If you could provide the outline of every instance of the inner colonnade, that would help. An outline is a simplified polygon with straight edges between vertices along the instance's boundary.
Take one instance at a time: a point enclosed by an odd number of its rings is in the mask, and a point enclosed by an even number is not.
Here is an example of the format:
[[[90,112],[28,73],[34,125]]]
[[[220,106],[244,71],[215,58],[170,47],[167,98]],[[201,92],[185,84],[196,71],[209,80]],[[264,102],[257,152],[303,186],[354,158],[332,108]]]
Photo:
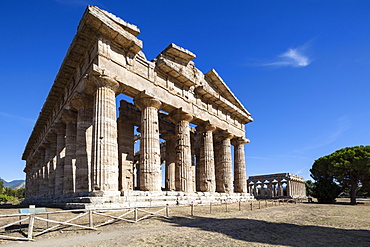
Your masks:
[[[57,76],[41,111],[22,157],[26,162],[26,198],[30,203],[41,197],[48,197],[54,200],[61,196],[114,196],[127,195],[135,191],[158,192],[164,190],[191,193],[197,192],[240,193],[247,194],[246,172],[244,145],[250,141],[245,136],[245,124],[254,121],[248,112],[213,69],[204,74],[193,65],[195,54],[172,43],[154,59],[149,62],[141,51],[142,41],[135,37],[141,32],[138,28],[105,11],[93,6],[88,6]],[[120,101],[118,119],[116,109],[116,96],[123,94],[133,99],[133,104],[124,100]],[[165,164],[165,188],[162,188],[162,177],[161,164]],[[139,152],[135,152],[135,141],[140,141]],[[235,147],[232,155],[231,144]]]
[[[248,192],[252,194],[257,198],[279,198],[283,197],[296,198],[305,198],[306,196],[305,181],[303,177],[289,173],[280,173],[276,174],[272,174],[256,176],[250,176],[248,179]]]

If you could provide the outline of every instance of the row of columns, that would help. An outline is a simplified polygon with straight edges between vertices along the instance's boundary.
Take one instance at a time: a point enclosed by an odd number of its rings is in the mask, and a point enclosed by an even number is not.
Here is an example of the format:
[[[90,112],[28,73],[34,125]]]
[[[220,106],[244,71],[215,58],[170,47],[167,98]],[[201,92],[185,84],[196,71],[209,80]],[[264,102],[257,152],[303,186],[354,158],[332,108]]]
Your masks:
[[[256,180],[252,181],[248,181],[248,191],[255,196],[270,197],[268,198],[280,197],[284,196],[284,192],[283,185],[286,184],[286,196],[291,197],[302,197],[306,196],[305,189],[305,183],[304,181],[285,179],[278,180],[274,179],[275,180],[263,180],[263,182]],[[266,195],[264,185],[267,184]]]
[[[117,127],[115,95],[119,92],[119,85],[117,81],[104,75],[89,77],[89,86],[83,94],[77,94],[58,122],[55,122],[42,143],[27,162],[26,171],[27,190],[26,197],[33,197],[66,194],[80,192],[102,191],[107,195],[118,195],[120,190],[132,190],[134,186],[133,177],[134,173],[133,162],[135,137],[133,124],[122,118]],[[197,190],[205,192],[247,192],[244,147],[248,140],[243,137],[235,137],[226,131],[217,135],[220,140],[220,146],[214,146],[213,133],[216,129],[211,123],[205,123],[196,128],[201,134],[200,152],[196,172],[193,165],[194,155],[190,135],[190,123],[192,119],[191,115],[179,109],[169,113],[169,118],[175,125],[175,133],[162,133],[160,137],[166,140],[166,189],[187,192],[193,192]],[[140,143],[140,154],[138,187],[144,191],[161,191],[161,172],[160,139],[158,112],[162,106],[162,102],[141,92],[134,99],[134,103],[141,111],[140,130],[141,134]],[[231,142],[234,146],[234,182],[232,171]]]

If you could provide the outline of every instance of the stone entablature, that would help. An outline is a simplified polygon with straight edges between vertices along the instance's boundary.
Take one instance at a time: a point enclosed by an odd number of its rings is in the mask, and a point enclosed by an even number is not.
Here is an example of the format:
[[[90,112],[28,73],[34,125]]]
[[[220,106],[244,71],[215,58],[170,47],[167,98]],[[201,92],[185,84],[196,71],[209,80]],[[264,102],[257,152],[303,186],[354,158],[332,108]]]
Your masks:
[[[142,41],[135,37],[141,32],[138,28],[109,13],[94,6],[88,6],[39,116],[22,157],[26,162],[27,198],[75,193],[92,193],[96,195],[114,196],[137,188],[143,191],[160,191],[162,183],[161,176],[161,165],[164,159],[166,166],[166,189],[187,192],[199,191],[229,193],[235,192],[246,193],[244,146],[248,141],[245,137],[245,124],[254,121],[248,112],[213,69],[204,74],[196,68],[193,61],[195,54],[174,44],[170,44],[153,61],[147,61],[142,51]],[[120,93],[132,98],[134,104],[122,101],[120,107],[119,119],[116,118],[116,97]],[[140,162],[135,161],[134,144],[140,136]],[[231,152],[230,145],[236,146],[233,182]],[[161,157],[161,139],[166,140],[165,151],[166,160]],[[46,183],[53,190],[44,190]],[[135,133],[135,126],[140,134]],[[199,126],[194,128],[189,125]]]
[[[248,192],[254,195],[255,197],[272,198],[285,197],[283,196],[294,198],[302,198],[306,197],[305,181],[303,177],[294,174],[288,173],[279,173],[277,174],[273,174],[254,176],[250,176],[247,181],[248,185]],[[284,183],[286,185],[285,194],[283,187]]]

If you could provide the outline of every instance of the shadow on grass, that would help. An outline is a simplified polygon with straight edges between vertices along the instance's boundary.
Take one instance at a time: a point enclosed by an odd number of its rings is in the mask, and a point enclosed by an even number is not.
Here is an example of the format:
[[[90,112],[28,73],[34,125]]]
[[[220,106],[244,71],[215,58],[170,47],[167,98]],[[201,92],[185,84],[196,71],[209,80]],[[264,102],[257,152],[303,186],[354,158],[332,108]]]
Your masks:
[[[309,226],[286,223],[276,223],[259,220],[235,218],[219,219],[203,217],[194,217],[190,218],[182,217],[176,217],[172,219],[163,219],[180,227],[189,227],[211,232],[217,232],[228,236],[234,239],[250,242],[255,242],[263,244],[293,246],[370,246],[370,230],[351,230],[317,226]]]

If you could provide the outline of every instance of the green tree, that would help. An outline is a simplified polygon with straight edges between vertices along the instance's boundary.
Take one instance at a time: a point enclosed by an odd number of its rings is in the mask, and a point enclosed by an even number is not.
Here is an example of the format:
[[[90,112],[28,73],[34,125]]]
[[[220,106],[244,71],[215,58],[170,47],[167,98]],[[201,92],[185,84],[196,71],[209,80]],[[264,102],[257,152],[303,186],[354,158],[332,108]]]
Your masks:
[[[338,150],[331,154],[322,157],[315,161],[310,171],[311,173],[311,177],[318,183],[325,183],[321,181],[326,180],[330,182],[339,184],[342,190],[349,189],[351,200],[351,204],[356,205],[356,195],[359,185],[366,187],[369,185],[370,177],[370,146],[356,146],[354,147],[348,147]],[[321,186],[317,186],[317,188],[322,188]]]
[[[313,188],[314,184],[312,180],[308,180],[305,182],[306,196],[313,196]]]
[[[4,193],[4,184],[2,180],[0,180],[0,195]]]

